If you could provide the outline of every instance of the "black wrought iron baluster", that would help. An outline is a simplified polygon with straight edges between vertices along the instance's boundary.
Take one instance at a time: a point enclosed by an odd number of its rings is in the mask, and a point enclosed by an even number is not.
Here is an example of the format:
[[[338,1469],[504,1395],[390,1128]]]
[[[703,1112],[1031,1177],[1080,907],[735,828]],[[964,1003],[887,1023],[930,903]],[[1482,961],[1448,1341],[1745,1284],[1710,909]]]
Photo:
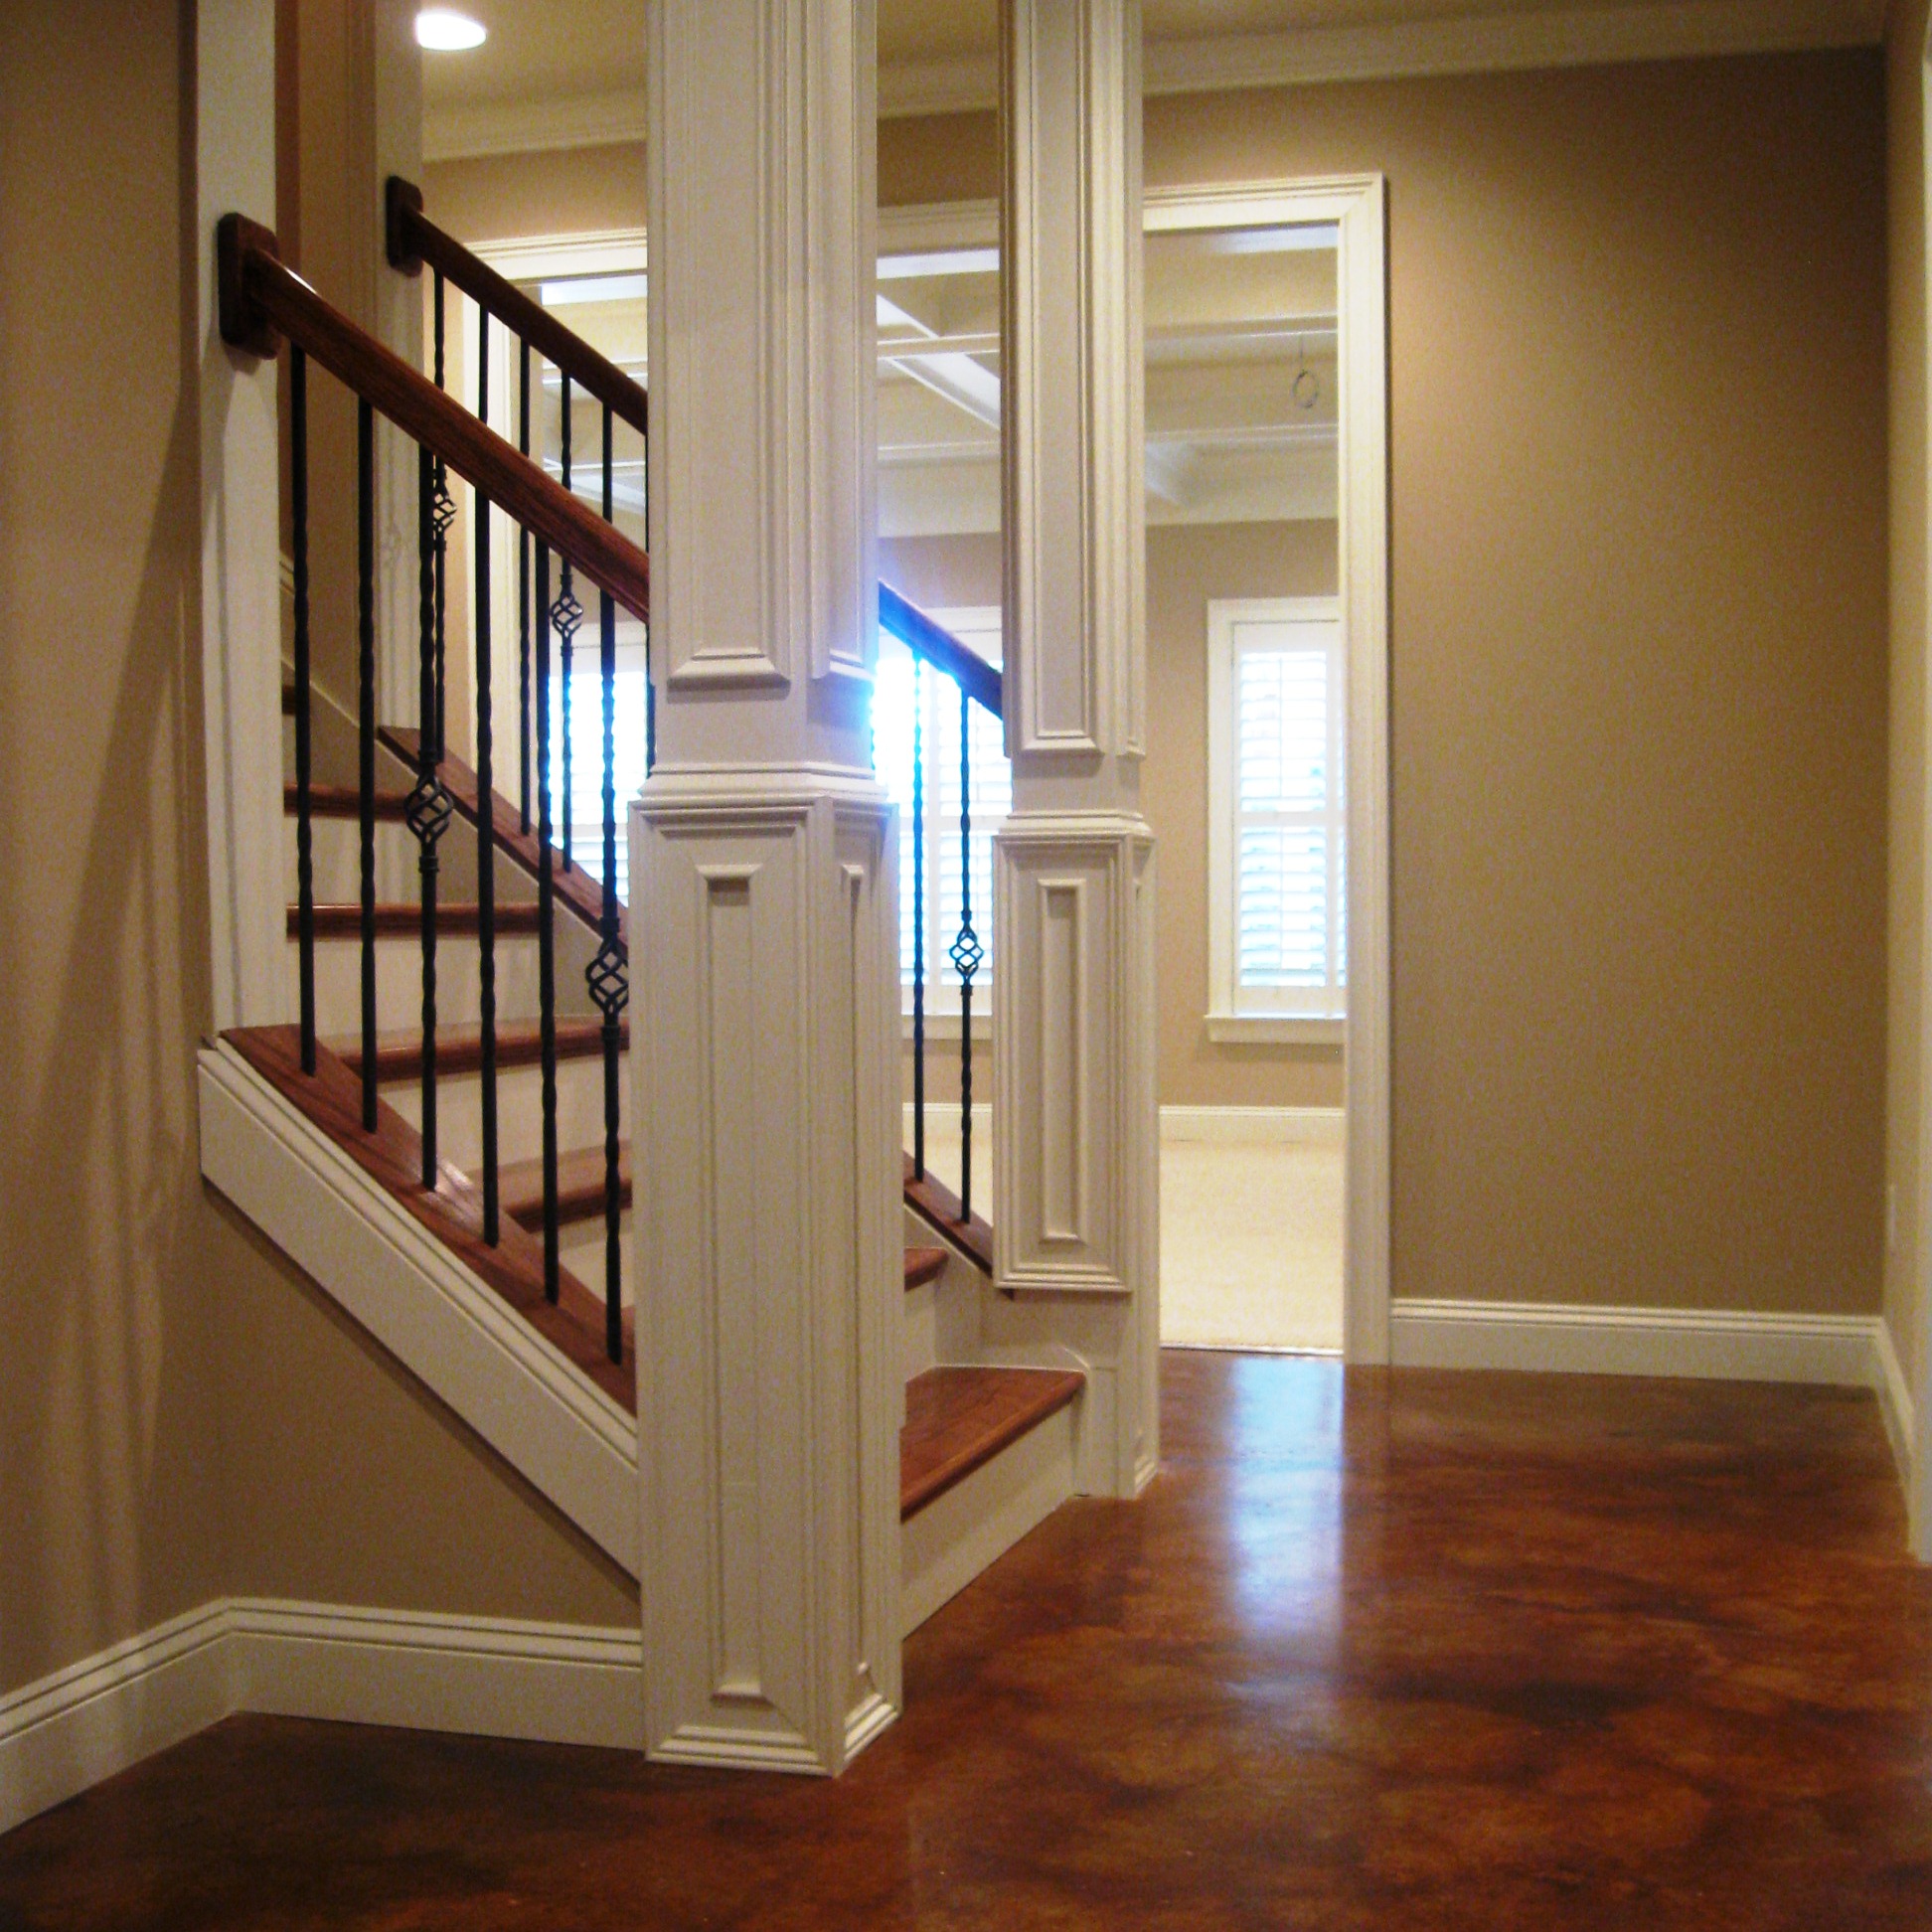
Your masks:
[[[520,831],[527,836],[531,830],[532,681],[531,648],[531,536],[527,527],[519,526],[520,791]],[[519,399],[519,451],[527,458],[530,450],[532,350],[527,340],[521,344]]]
[[[488,499],[479,488],[474,497],[475,649],[480,1046],[483,1234],[486,1244],[497,1245],[500,1236],[499,1203],[495,960],[491,585]],[[479,310],[478,343],[478,419],[488,422],[489,315]]]
[[[358,420],[359,761],[359,802],[361,892],[361,1049],[362,1125],[373,1134],[378,1124],[375,827],[375,650],[374,412],[367,399],[359,402]]]
[[[555,615],[560,640],[562,770],[562,847],[563,871],[570,872],[573,861],[572,740],[572,673],[573,639],[583,620],[584,610],[572,591],[572,564],[566,555],[561,559],[559,599]],[[571,380],[566,372],[562,378],[561,448],[563,489],[571,492]]]
[[[456,505],[448,487],[446,462],[438,455],[434,461],[434,527],[435,549],[434,599],[434,752],[438,763],[446,753],[446,588],[447,537],[456,515]],[[445,280],[440,269],[433,274],[433,378],[439,391],[445,387]]]
[[[308,513],[308,448],[306,355],[298,346],[291,349],[290,382],[294,694],[294,746],[296,791],[297,912],[300,1052],[302,1072],[312,1076],[316,1070],[315,942],[311,774],[310,572]]]
[[[925,1180],[925,873],[923,690],[923,665],[916,656],[912,659],[913,726],[911,815],[913,929],[913,1155],[915,1180]]]
[[[418,732],[415,782],[407,800],[405,818],[419,848],[421,978],[421,1172],[423,1188],[434,1190],[438,1176],[437,1044],[437,924],[438,844],[450,821],[453,809],[440,781],[434,736],[436,700],[436,575],[435,465],[429,451],[418,447]]]
[[[973,982],[984,955],[972,922],[972,902],[970,700],[963,684],[960,689],[961,878],[961,925],[949,953],[960,980],[961,1066],[961,1129],[960,1223],[971,1220],[972,1147],[972,1004]]]
[[[621,938],[616,878],[615,737],[615,602],[607,589],[599,599],[599,664],[602,712],[602,880],[599,950],[587,973],[590,996],[603,1016],[601,1035],[604,1073],[606,1349],[611,1362],[621,1362],[621,1179],[619,1053],[621,1014],[628,1000],[627,961]],[[613,511],[612,462],[613,413],[607,402],[602,413],[602,513],[607,522]]]
[[[560,1295],[560,1231],[558,1206],[557,1066],[555,1013],[554,892],[550,782],[550,550],[541,543],[537,549],[537,596],[540,630],[536,660],[536,701],[540,940],[539,973],[545,1292],[554,1304]]]

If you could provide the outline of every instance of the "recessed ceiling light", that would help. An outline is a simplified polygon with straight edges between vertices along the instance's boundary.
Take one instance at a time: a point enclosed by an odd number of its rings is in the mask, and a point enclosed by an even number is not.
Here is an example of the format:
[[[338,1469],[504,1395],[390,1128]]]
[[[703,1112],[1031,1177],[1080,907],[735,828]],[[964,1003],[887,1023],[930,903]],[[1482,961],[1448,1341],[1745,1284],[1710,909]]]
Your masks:
[[[419,46],[430,51],[467,51],[482,45],[487,37],[487,30],[481,23],[450,8],[432,7],[419,11],[415,20],[415,37]]]

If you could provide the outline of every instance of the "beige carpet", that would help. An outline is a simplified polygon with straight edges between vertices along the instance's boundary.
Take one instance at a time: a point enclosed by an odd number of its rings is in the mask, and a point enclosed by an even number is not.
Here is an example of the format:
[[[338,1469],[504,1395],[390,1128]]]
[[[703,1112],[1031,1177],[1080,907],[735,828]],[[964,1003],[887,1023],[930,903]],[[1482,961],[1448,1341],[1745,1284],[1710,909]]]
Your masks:
[[[1162,1151],[1161,1337],[1170,1346],[1340,1352],[1343,1338],[1343,1147],[1296,1142],[1226,1144],[1164,1139]]]
[[[1343,1339],[1343,1147],[1303,1142],[1221,1143],[1165,1139],[1163,1143],[1161,1196],[1161,1341],[1170,1346],[1339,1353]],[[934,1175],[956,1189],[959,1164],[958,1134],[934,1119],[928,1125],[928,1164]],[[979,1131],[974,1142],[975,1208],[990,1214],[990,1134]]]

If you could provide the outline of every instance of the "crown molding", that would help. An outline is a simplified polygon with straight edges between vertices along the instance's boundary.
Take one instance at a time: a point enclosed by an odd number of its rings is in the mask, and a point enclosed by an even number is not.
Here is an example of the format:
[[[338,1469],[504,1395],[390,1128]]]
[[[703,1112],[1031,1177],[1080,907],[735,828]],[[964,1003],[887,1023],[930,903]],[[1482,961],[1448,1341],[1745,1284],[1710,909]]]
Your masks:
[[[1885,0],[1641,0],[1640,4],[1610,5],[1150,42],[1144,54],[1144,89],[1149,95],[1253,88],[1328,81],[1380,80],[1879,45],[1883,37]],[[883,118],[989,109],[997,104],[997,65],[990,57],[897,64],[880,71],[879,111]]]
[[[643,142],[646,134],[646,93],[642,86],[586,95],[425,108],[422,149],[425,163]]]
[[[1152,42],[1145,47],[1145,92],[1165,94],[1256,88],[1327,81],[1368,80],[1880,45],[1886,0],[1638,0],[1634,3]],[[556,99],[431,107],[424,115],[423,154],[426,163],[642,142],[646,124],[646,90],[639,87]],[[998,102],[997,63],[991,56],[888,64],[879,72],[878,112],[885,119],[992,109]]]

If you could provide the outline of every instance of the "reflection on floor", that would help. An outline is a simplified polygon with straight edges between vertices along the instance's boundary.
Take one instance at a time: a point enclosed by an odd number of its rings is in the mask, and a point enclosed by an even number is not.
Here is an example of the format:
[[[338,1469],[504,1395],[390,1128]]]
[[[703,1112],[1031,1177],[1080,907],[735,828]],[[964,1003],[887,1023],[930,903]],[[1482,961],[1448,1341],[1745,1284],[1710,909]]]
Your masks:
[[[1163,1137],[1161,1215],[1161,1337],[1166,1346],[1324,1353],[1341,1351],[1343,1340],[1343,1148],[1340,1141],[1212,1142]],[[932,1119],[928,1123],[927,1160],[931,1173],[956,1192],[961,1161],[956,1119]],[[973,1148],[974,1208],[991,1219],[991,1136],[976,1122]]]
[[[1334,1363],[1177,1353],[1163,1358],[1163,1467],[1139,1503],[1068,1503],[924,1625],[905,1646],[905,1713],[838,1782],[658,1767],[633,1754],[260,1717],[236,1718],[0,1840],[0,1926],[118,1932],[213,1928],[681,1929],[1155,1932],[1924,1932],[1932,1912],[1932,1579],[1906,1559],[1900,1492],[1872,1397],[1854,1389],[1343,1368]]]

